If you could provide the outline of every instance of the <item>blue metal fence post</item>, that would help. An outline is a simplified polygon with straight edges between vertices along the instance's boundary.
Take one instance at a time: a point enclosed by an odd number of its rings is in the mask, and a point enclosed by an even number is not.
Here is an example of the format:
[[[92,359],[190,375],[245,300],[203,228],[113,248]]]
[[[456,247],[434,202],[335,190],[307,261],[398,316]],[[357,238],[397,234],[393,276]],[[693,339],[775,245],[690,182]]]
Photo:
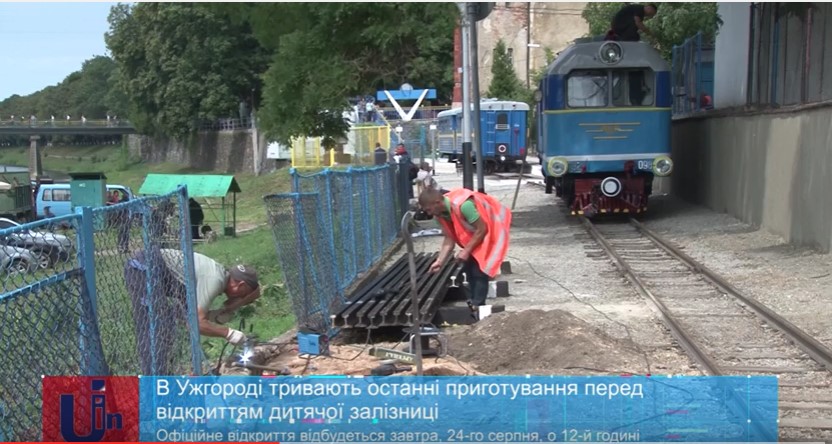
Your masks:
[[[143,240],[146,283],[145,303],[147,304],[149,316],[149,324],[151,371],[154,375],[158,373],[157,359],[156,332],[156,313],[154,307],[154,281],[155,277],[152,272],[153,268],[153,253],[151,244],[152,240],[148,232],[152,226],[152,209],[148,203],[144,202],[141,206],[142,220],[143,224],[142,235]]]
[[[198,376],[203,374],[202,370],[203,352],[200,343],[200,337],[198,323],[195,268],[194,269],[194,257],[191,226],[189,215],[189,202],[187,186],[182,184],[177,191],[180,222],[180,239],[183,261],[188,312],[188,329],[190,337],[192,356],[193,373]]]
[[[300,192],[299,187],[299,179],[300,179],[296,169],[294,168],[290,168],[289,173],[291,177],[292,183],[292,191],[298,193],[296,192]]]
[[[332,195],[332,171],[328,168],[324,174],[325,185],[325,189],[320,195],[326,202],[324,209],[327,214],[324,220],[328,221],[329,225],[328,229],[330,233],[330,238],[329,240],[332,253],[332,257],[336,265],[334,268],[336,287],[341,289],[345,277],[340,275],[342,274],[338,268],[337,263],[336,249],[335,247],[336,243],[335,228],[334,230],[335,222],[333,208],[332,204],[333,200]]]
[[[365,249],[365,261],[363,270],[367,270],[371,265],[373,252],[370,232],[372,228],[369,207],[369,188],[367,180],[367,172],[363,170],[360,177],[363,189],[361,203],[362,201],[362,206],[364,226],[363,233]]]
[[[350,242],[352,247],[351,256],[350,254],[351,261],[350,276],[353,277],[357,275],[358,271],[358,255],[355,219],[355,188],[353,185],[353,171],[350,166],[347,171],[349,204],[349,217],[351,230],[349,232]]]
[[[385,249],[384,235],[385,229],[385,215],[383,201],[384,203],[384,190],[381,179],[383,172],[379,167],[373,171],[373,186],[376,191],[375,196],[376,219],[377,228],[376,239],[375,239],[378,251],[376,253],[376,259],[379,259],[383,253]]]
[[[295,215],[296,251],[299,267],[300,289],[303,294],[302,299],[304,307],[308,315],[310,311],[309,307],[310,293],[306,277],[306,264],[307,256],[305,252],[303,232],[303,209],[301,203],[300,195],[296,191],[291,197],[293,214]],[[298,319],[299,324],[305,320]]]
[[[85,325],[83,313],[88,311],[83,309],[79,311],[82,315],[79,327],[80,336],[81,364],[80,374],[91,376],[107,375],[109,372],[106,368],[98,323],[96,276],[95,261],[93,213],[91,207],[76,207],[75,211],[79,216],[79,225],[76,232],[78,245],[77,256],[79,265],[84,271],[84,288],[80,297],[83,299],[85,295],[90,306],[90,325]],[[85,302],[81,299],[80,304]]]

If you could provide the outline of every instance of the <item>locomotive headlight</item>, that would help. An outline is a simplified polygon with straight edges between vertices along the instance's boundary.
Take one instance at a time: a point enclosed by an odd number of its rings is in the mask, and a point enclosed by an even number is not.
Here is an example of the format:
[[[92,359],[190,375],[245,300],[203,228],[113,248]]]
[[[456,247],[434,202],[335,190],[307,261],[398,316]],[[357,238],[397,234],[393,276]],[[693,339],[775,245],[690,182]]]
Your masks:
[[[507,161],[506,160],[506,156],[500,156],[500,160],[503,162]]]
[[[653,170],[656,175],[661,176],[665,176],[669,175],[672,171],[673,167],[673,162],[669,157],[665,156],[660,156],[655,159],[653,163]]]
[[[621,46],[615,42],[607,42],[600,47],[599,54],[601,61],[607,64],[616,64],[621,60],[623,51]]]
[[[568,163],[565,159],[559,158],[552,158],[547,162],[548,171],[552,176],[556,177],[560,177],[564,175],[568,170]]]

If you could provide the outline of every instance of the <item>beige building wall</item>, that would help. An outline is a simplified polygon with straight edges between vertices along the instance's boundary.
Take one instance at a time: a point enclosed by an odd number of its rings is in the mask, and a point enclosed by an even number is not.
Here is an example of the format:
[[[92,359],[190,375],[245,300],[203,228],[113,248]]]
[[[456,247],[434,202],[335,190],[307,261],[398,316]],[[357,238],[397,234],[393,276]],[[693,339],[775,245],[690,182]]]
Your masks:
[[[550,48],[556,55],[575,39],[584,36],[588,31],[588,25],[581,15],[586,3],[524,2],[497,2],[490,15],[478,23],[478,45],[480,89],[482,94],[488,90],[491,78],[492,51],[498,40],[503,39],[507,48],[511,50],[515,71],[525,86],[528,73],[532,73],[537,69],[545,65],[545,47]],[[527,57],[527,44],[530,42],[541,46],[529,48]],[[526,33],[530,27],[530,36]]]

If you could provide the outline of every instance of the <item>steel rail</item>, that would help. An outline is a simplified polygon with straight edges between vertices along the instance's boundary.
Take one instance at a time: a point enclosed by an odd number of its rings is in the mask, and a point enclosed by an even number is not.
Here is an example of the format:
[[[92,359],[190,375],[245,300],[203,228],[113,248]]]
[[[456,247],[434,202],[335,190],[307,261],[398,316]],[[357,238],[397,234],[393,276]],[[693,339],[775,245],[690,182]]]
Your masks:
[[[716,363],[693,341],[683,327],[674,319],[669,310],[649,289],[644,283],[620,256],[604,237],[586,217],[580,215],[580,220],[591,235],[612,259],[621,273],[625,275],[638,292],[652,303],[665,324],[670,330],[674,337],[693,360],[708,374],[718,376],[723,374]]]
[[[715,376],[725,376],[724,372],[718,366],[696,343],[691,336],[675,319],[668,308],[656,297],[607,240],[585,216],[578,216],[582,223],[590,234],[615,263],[620,272],[625,275],[639,293],[652,303],[661,317],[664,324],[686,352],[706,373]],[[758,414],[737,394],[735,393],[727,399],[726,406],[737,416],[748,415],[751,428],[763,423]],[[777,440],[776,432],[774,437],[768,436],[766,441],[773,442]]]
[[[687,255],[636,220],[630,218],[630,223],[667,253],[683,263],[693,271],[701,275],[711,283],[725,293],[738,299],[769,324],[793,341],[797,346],[829,371],[832,372],[832,351],[827,347],[790,322],[761,303],[745,295],[720,276],[699,262]]]

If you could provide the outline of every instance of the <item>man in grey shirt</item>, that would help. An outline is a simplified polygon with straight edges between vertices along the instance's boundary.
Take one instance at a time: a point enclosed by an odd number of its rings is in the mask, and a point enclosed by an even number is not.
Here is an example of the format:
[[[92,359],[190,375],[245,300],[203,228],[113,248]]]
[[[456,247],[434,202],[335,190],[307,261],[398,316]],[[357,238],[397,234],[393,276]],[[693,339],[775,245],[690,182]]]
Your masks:
[[[132,302],[138,354],[143,375],[175,375],[177,341],[187,338],[187,326],[183,321],[187,319],[187,305],[184,270],[184,256],[181,250],[152,248],[147,255],[145,251],[139,251],[125,264],[124,273],[125,282]],[[246,336],[238,330],[221,326],[211,320],[219,315],[230,314],[260,297],[260,289],[256,271],[252,267],[240,264],[229,268],[202,254],[194,253],[193,259],[196,281],[197,310],[199,333],[205,336],[225,338],[231,344],[238,345],[246,340]],[[214,300],[222,294],[226,295],[227,299],[219,311],[208,312]]]

